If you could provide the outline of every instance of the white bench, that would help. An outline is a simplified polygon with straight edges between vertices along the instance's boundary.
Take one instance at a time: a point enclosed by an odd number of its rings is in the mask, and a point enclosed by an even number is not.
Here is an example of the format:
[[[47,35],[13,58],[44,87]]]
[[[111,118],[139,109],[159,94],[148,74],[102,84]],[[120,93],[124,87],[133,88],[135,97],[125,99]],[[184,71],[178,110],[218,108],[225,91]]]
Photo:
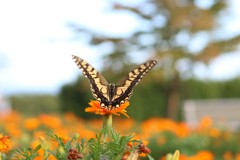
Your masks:
[[[240,128],[240,99],[216,99],[214,100],[189,100],[185,101],[183,105],[184,117],[187,124],[191,127],[195,127],[199,124],[199,120],[204,117],[211,117],[215,126],[232,130],[239,130]]]

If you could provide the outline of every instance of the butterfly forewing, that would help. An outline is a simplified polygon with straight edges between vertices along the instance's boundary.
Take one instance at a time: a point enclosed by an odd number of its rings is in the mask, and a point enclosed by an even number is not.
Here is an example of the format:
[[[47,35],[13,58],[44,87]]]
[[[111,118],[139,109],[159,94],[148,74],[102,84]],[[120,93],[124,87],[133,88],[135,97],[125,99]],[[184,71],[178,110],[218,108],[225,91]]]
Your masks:
[[[154,60],[150,60],[152,61],[148,61],[142,64],[137,68],[136,68],[130,72],[129,73],[125,78],[119,81],[116,85],[116,92],[113,100],[113,104],[115,104],[124,103],[127,99],[128,101],[133,91],[134,86],[136,86],[139,82],[145,75],[148,72],[158,63]]]
[[[109,87],[108,83],[102,75],[92,66],[84,60],[78,57],[73,55],[74,56],[72,56],[75,61],[75,62],[80,69],[82,69],[82,71],[85,77],[87,77],[90,83],[92,93],[95,98],[101,102],[107,102],[109,101],[108,92],[109,89],[107,88]]]
[[[78,57],[73,55],[73,58],[80,69],[82,69],[83,73],[89,80],[92,92],[94,97],[99,101],[100,101],[102,107],[109,109],[117,108],[121,104],[125,102],[126,101],[128,101],[132,93],[134,86],[136,86],[146,73],[150,71],[157,63],[157,62],[153,60],[145,62],[137,68],[131,71],[127,76],[127,77],[119,81],[116,85],[112,84],[109,84],[105,79],[97,70],[84,60]]]

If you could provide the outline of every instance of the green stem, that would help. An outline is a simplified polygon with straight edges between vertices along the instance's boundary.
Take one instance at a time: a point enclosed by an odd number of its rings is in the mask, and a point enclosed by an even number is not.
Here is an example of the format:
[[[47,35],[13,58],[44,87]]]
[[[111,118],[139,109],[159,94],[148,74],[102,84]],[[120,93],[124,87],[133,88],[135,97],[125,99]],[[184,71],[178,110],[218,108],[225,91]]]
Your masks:
[[[0,160],[2,160],[2,153],[0,151]]]
[[[106,132],[104,134],[103,138],[103,142],[106,142],[107,135],[108,135],[110,130],[112,127],[112,115],[110,114],[108,115],[103,116],[103,128]]]
[[[106,128],[108,130],[110,128],[112,128],[112,115],[110,114],[106,115],[103,117],[103,128]]]

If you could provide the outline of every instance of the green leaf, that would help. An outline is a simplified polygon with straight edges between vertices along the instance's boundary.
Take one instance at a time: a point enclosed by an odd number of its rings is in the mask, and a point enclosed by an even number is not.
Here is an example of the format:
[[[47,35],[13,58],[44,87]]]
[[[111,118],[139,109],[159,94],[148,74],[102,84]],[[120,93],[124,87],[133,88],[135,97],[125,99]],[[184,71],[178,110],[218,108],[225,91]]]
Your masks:
[[[33,151],[33,152],[37,152],[40,148],[41,150],[41,145],[39,144]]]
[[[148,154],[147,155],[148,159],[150,160],[154,160],[154,158]]]

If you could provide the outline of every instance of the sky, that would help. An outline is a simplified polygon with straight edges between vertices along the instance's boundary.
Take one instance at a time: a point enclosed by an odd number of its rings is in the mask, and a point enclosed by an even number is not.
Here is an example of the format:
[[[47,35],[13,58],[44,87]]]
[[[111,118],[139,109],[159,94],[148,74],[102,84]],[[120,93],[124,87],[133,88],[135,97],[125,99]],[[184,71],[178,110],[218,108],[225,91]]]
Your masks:
[[[101,67],[99,61],[102,54],[98,49],[90,47],[86,44],[84,39],[77,39],[74,31],[68,26],[73,22],[82,26],[98,31],[102,31],[112,35],[122,36],[126,36],[141,25],[134,17],[125,13],[114,13],[109,10],[109,5],[106,0],[90,0],[86,1],[74,0],[69,1],[49,0],[34,1],[30,0],[10,0],[6,1],[0,1],[0,94],[33,93],[57,93],[62,85],[68,83],[73,82],[76,78],[81,73],[72,60],[71,55],[77,55],[85,59],[97,68]],[[201,64],[196,68],[195,72],[198,77],[204,79],[214,79],[218,80],[231,78],[240,74],[240,52],[221,56],[211,62],[211,64],[207,67]],[[240,12],[238,8],[240,4],[239,0],[232,0],[231,11],[233,15],[227,28],[230,34],[236,32],[240,33]],[[133,3],[136,1],[130,1]]]

